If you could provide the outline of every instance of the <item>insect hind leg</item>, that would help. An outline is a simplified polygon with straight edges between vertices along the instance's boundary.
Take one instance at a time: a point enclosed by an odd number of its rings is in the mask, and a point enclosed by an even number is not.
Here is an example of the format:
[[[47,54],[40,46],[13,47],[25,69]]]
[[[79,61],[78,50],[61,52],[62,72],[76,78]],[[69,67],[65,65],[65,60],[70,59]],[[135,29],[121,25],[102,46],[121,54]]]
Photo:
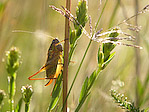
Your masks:
[[[30,79],[39,73],[45,70],[46,67],[45,66],[43,67],[38,71],[34,74],[27,78],[30,80],[44,80],[46,78],[38,78]]]
[[[50,85],[53,81],[53,79],[50,79],[46,85],[44,86],[46,86]]]

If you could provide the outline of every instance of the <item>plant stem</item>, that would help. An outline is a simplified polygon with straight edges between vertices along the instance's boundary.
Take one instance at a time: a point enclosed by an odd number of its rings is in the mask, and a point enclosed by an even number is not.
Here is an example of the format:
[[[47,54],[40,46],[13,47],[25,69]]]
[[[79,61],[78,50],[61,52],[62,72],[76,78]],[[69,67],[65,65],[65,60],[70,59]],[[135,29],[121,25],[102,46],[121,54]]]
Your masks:
[[[14,112],[14,101],[12,97],[9,102],[10,102],[10,112]]]
[[[120,2],[120,0],[117,0],[117,2],[113,11],[112,15],[110,19],[109,26],[109,28],[111,28],[113,24],[115,16],[116,16],[119,6]]]
[[[25,112],[29,112],[29,103],[25,103]]]
[[[101,13],[98,19],[95,27],[95,31],[96,31],[99,24],[99,22],[101,18],[105,8],[108,1],[109,0],[106,0],[106,1],[103,8]]]
[[[63,112],[67,112],[67,101],[66,99],[66,104],[65,101],[66,97],[67,97],[67,93],[68,81],[68,70],[69,56],[69,35],[70,23],[68,19],[66,17],[65,20],[65,40],[66,40],[64,44],[64,62],[63,77],[63,103],[64,105],[65,102],[65,106],[64,107]],[[71,0],[66,0],[66,6],[67,10],[71,11],[70,10]]]
[[[12,75],[8,77],[9,87],[9,98],[10,108],[10,112],[13,112],[14,110],[14,97],[13,99],[15,92],[15,83],[16,77],[16,73],[13,73]]]
[[[140,100],[139,102],[140,98],[139,100],[139,94],[138,91],[139,93],[138,87],[138,83],[137,83],[139,79],[140,81],[140,76],[139,78],[140,74],[140,50],[139,49],[135,49],[136,63],[136,69],[135,67],[136,71],[136,105],[138,108],[139,104]],[[135,0],[135,12],[137,15],[138,11],[138,4],[139,6],[138,0]],[[139,45],[140,40],[139,35],[140,34],[136,34],[136,45]],[[136,27],[137,25],[137,17],[136,15],[135,21]]]
[[[71,91],[75,81],[79,72],[83,62],[87,53],[90,46],[92,42],[91,38],[90,41],[85,52],[80,64],[77,71],[72,83],[66,98],[64,103],[62,104],[64,104],[62,110],[66,104],[67,99]]]
[[[66,105],[66,102],[74,84],[75,81],[80,70],[83,62],[86,56],[87,53],[92,42],[92,36],[87,47],[83,57],[78,68],[78,70],[77,70],[76,74],[73,80],[73,81],[70,88],[66,98],[64,102],[63,103],[62,111],[65,105]],[[98,26],[99,22],[103,13],[108,0],[106,0],[105,4],[104,4],[104,8],[102,9],[102,11],[97,21],[95,28],[96,31]],[[93,36],[93,35],[92,35]]]

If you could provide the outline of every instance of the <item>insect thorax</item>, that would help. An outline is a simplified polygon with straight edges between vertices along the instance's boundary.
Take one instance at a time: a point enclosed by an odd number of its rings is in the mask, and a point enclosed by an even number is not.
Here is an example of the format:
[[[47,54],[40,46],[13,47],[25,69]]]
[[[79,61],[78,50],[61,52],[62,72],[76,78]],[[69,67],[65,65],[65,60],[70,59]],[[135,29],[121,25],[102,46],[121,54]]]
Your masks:
[[[62,45],[60,44],[59,43],[58,39],[54,39],[52,42],[52,44],[51,44],[49,49],[48,52],[48,56],[46,64],[47,64],[46,75],[48,78],[53,76],[54,75],[55,75],[57,67],[58,64],[61,63],[62,59],[61,60],[62,50]]]

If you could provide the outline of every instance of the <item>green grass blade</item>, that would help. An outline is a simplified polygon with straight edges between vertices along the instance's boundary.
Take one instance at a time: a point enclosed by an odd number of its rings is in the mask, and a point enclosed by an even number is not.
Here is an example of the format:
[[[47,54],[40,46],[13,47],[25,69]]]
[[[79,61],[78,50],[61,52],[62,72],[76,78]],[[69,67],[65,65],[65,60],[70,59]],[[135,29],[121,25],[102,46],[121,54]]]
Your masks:
[[[88,81],[88,93],[90,91],[91,87],[92,87],[94,82],[95,82],[96,79],[98,74],[97,75],[96,69],[91,75]]]
[[[75,112],[78,112],[84,103],[87,97],[90,93],[90,90],[96,78],[97,74],[96,75],[96,70],[95,70],[90,77],[89,79],[87,76],[82,87],[79,99],[79,103],[77,107],[76,108]]]
[[[61,87],[63,75],[62,74],[58,76],[57,80],[52,92],[52,97],[51,102],[48,108],[48,112],[49,112],[55,108],[59,100],[62,88]]]
[[[104,69],[110,62],[114,57],[115,56],[115,52],[113,52],[113,54],[112,52],[106,62],[103,63],[103,68],[101,69]]]
[[[84,98],[83,96],[77,107],[75,110],[75,112],[79,112],[80,109],[87,98],[87,97],[90,93],[89,94],[85,94]]]
[[[79,99],[79,104],[85,95],[86,97],[86,95],[88,91],[88,78],[87,76],[82,87]]]
[[[23,99],[21,97],[15,109],[15,112],[21,112],[21,110]]]

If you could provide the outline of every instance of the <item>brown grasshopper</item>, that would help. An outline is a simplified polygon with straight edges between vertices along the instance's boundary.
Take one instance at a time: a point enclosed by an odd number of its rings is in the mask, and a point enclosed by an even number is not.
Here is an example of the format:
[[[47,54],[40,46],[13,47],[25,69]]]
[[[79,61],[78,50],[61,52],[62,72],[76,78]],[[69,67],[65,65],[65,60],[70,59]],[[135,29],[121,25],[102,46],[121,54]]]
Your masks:
[[[46,64],[38,71],[34,74],[27,78],[30,80],[39,80],[50,79],[49,82],[44,86],[47,86],[51,84],[54,78],[55,80],[61,72],[63,66],[62,63],[62,54],[63,48],[61,42],[57,39],[56,38],[54,39],[53,40],[48,51],[48,54]],[[31,78],[34,76],[43,71],[46,70],[46,78]]]

